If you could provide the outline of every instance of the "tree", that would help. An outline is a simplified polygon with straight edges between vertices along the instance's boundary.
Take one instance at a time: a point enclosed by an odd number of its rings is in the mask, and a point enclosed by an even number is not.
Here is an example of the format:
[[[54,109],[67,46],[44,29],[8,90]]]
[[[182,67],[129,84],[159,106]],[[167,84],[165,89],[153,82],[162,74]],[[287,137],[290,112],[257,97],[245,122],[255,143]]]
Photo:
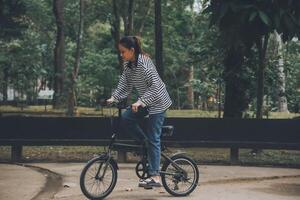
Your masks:
[[[74,114],[74,109],[76,105],[76,95],[75,93],[76,83],[78,76],[80,64],[80,58],[81,42],[83,35],[84,15],[84,0],[79,0],[79,21],[76,43],[76,48],[75,61],[72,72],[70,74],[70,83],[68,95],[68,109],[67,113],[69,116],[73,116]]]
[[[4,38],[9,40],[15,38],[20,37],[22,28],[26,28],[25,24],[23,24],[21,19],[23,14],[26,12],[24,2],[21,0],[0,0],[0,27],[1,31],[0,34],[0,38]]]
[[[225,116],[242,117],[249,104],[254,106],[249,107],[255,111],[256,103],[258,52],[255,42],[246,44],[246,39],[253,30],[241,32],[238,26],[225,32],[216,26],[209,28],[209,14],[202,12],[202,6],[195,10],[193,6],[194,0],[168,0],[161,2],[162,37],[163,47],[164,81],[173,101],[173,106],[180,108],[189,104],[203,105],[202,109],[208,107],[208,96],[216,97],[219,88],[223,89],[223,84],[218,88],[218,83],[225,79],[226,92],[221,94],[220,99],[226,98]],[[99,0],[95,1],[85,0],[84,24],[82,31],[84,36],[80,43],[80,65],[76,79],[71,80],[76,64],[76,54],[79,23],[79,1],[69,0],[64,0],[64,13],[65,67],[64,91],[63,96],[64,100],[68,99],[68,91],[73,81],[76,95],[76,106],[93,106],[109,96],[116,85],[121,68],[118,58],[117,43],[122,35],[141,35],[144,50],[155,59],[155,1],[147,0]],[[22,93],[24,99],[36,103],[38,91],[47,88],[54,89],[54,56],[53,52],[56,42],[57,30],[56,19],[52,11],[53,0],[44,0],[40,1],[32,0],[0,0],[1,27],[0,38],[0,75],[1,93],[5,93],[7,86],[15,91],[16,96]],[[283,41],[284,74],[286,78],[286,94],[289,110],[294,112],[298,110],[299,100],[299,41]],[[269,38],[265,64],[264,95],[273,111],[277,108],[277,84],[279,80],[276,67],[278,60]],[[288,14],[281,12],[282,21],[294,22]],[[246,9],[240,14],[241,18],[250,18],[251,12]],[[251,23],[261,20],[262,14],[253,14]],[[225,13],[229,10],[233,14],[239,11],[231,4]],[[242,19],[233,16],[232,23]],[[247,1],[234,1],[241,4]],[[133,26],[128,28],[128,23]],[[18,11],[19,8],[25,12]],[[221,3],[230,1],[224,0]],[[132,12],[132,21],[130,18]]]
[[[286,79],[284,71],[284,67],[283,48],[284,48],[283,45],[282,39],[279,34],[275,31],[275,38],[277,43],[277,47],[276,49],[277,51],[275,55],[277,55],[278,59],[277,63],[276,63],[278,75],[278,92],[277,90],[278,98],[278,111],[281,112],[289,112],[288,109],[286,94]]]
[[[252,47],[256,46],[259,55],[258,68],[257,91],[257,109],[256,118],[262,118],[262,109],[264,93],[264,81],[266,53],[270,33],[271,33],[275,30],[280,34],[284,41],[289,40],[296,36],[300,36],[299,26],[300,8],[300,2],[296,0],[283,1],[275,0],[271,2],[258,0],[252,1],[229,0],[225,1],[217,0],[211,0],[207,7],[207,11],[211,13],[211,23],[217,25],[227,38],[229,42],[227,43],[228,49],[237,49],[234,51],[230,51],[233,57],[245,52],[239,56],[242,60],[236,67],[240,68],[243,63],[243,59]],[[226,101],[230,100],[225,98],[225,110],[226,112]],[[225,93],[231,93],[227,89]],[[239,85],[234,86],[239,88]],[[227,116],[231,117],[233,116],[229,115]],[[225,112],[224,117],[226,117]]]
[[[115,49],[118,51],[118,43],[120,39],[120,18],[117,4],[117,0],[113,0],[112,3],[112,9],[113,19],[111,21],[111,32],[115,42]],[[119,53],[118,54],[119,65],[119,69],[121,68],[122,64],[122,59]]]
[[[26,28],[26,27],[24,23],[23,24],[21,19],[23,14],[26,12],[24,4],[25,3],[20,0],[0,0],[0,39],[1,49],[10,46],[9,44],[4,44],[6,43],[10,43],[12,40],[22,36],[22,30]],[[6,102],[7,100],[7,93],[9,82],[10,70],[11,66],[10,63],[12,63],[3,56],[1,59],[1,63],[2,67],[1,68],[3,76],[2,87],[1,91],[3,95],[3,101]],[[5,53],[6,51],[11,49],[6,49],[6,50],[3,49]]]
[[[161,21],[161,1],[159,0],[155,0],[155,56],[156,66],[158,70],[158,72],[161,78],[164,79],[164,75],[163,58],[163,39]]]
[[[289,107],[289,111],[293,112],[298,113],[300,112],[300,41],[296,39],[292,39],[294,40],[287,42],[285,45],[283,57],[284,56],[285,73],[286,77],[286,94],[288,102]]]
[[[132,34],[133,30],[133,22],[134,0],[128,0],[127,7],[127,12],[124,12],[123,16],[122,14],[124,25],[124,35],[128,36]],[[126,11],[125,8],[124,10]]]
[[[178,108],[182,107],[191,109],[194,105],[194,92],[195,94],[193,79],[199,79],[199,67],[203,67],[199,63],[199,58],[195,52],[195,48],[196,41],[201,34],[199,34],[201,28],[197,26],[195,19],[198,13],[192,8],[192,1],[169,1],[162,3],[162,15],[163,21],[168,23],[163,23],[163,43],[164,47],[163,51],[164,65],[164,77],[170,93],[173,98],[174,104]]]
[[[64,105],[65,101],[65,89],[64,85],[65,77],[65,67],[66,69],[65,62],[65,36],[64,31],[65,27],[64,14],[64,0],[53,0],[53,11],[56,21],[57,31],[55,48],[54,49],[54,74],[54,97],[53,104],[54,108],[58,108]]]
[[[113,0],[112,3],[112,14],[113,16],[111,20],[111,32],[113,37],[115,41],[115,47],[117,52],[118,52],[118,43],[120,39],[121,33],[120,27],[121,21],[120,19],[122,18],[124,27],[124,35],[127,36],[132,35],[134,32],[134,22],[133,24],[134,18],[133,20],[134,14],[134,9],[135,1],[133,0],[122,1],[118,0]],[[120,66],[119,67],[120,71],[122,71],[122,59],[119,53],[117,53],[118,57]]]

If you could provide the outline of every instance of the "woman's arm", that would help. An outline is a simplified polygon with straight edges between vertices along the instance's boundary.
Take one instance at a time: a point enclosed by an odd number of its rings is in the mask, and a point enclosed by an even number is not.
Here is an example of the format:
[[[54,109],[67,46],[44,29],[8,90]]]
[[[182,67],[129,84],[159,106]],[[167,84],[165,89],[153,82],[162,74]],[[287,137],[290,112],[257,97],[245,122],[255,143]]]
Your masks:
[[[148,87],[149,86],[146,91],[139,99],[139,100],[147,106],[152,104],[157,98],[160,94],[163,88],[165,87],[163,82],[161,80],[155,66],[152,61],[149,57],[144,57],[143,62],[143,77],[147,83]]]
[[[118,85],[116,89],[113,93],[112,96],[115,100],[119,101],[128,97],[132,90],[132,83],[128,80],[129,68],[128,69],[125,65],[124,68],[124,69],[122,74],[119,80],[119,81]]]

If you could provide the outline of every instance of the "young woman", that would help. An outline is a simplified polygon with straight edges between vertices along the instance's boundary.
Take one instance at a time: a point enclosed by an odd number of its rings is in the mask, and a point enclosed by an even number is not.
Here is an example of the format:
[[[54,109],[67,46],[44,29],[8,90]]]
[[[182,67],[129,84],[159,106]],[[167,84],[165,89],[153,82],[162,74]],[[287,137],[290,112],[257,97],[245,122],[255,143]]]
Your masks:
[[[140,40],[134,36],[124,36],[119,42],[119,51],[124,62],[123,65],[124,69],[119,81],[117,88],[113,93],[110,99],[106,102],[111,103],[114,101],[119,101],[128,97],[134,87],[137,91],[139,96],[136,102],[122,114],[122,130],[127,131],[140,141],[145,141],[148,146],[148,153],[149,172],[150,178],[144,180],[140,180],[139,186],[150,187],[161,187],[160,178],[160,174],[159,174],[161,146],[160,144],[161,128],[163,124],[165,116],[165,112],[170,106],[172,102],[164,84],[158,74],[155,66],[149,56],[142,51]],[[149,117],[146,134],[139,126],[138,123],[139,119],[144,117],[149,114]]]

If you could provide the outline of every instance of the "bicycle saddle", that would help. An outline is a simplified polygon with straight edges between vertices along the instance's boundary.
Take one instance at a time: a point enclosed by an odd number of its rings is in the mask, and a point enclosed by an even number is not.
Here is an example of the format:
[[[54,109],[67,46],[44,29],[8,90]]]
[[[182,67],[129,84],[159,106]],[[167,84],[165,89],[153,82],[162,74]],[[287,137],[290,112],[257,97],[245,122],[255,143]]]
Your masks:
[[[169,137],[173,135],[174,126],[169,125],[167,126],[162,126],[162,137]]]

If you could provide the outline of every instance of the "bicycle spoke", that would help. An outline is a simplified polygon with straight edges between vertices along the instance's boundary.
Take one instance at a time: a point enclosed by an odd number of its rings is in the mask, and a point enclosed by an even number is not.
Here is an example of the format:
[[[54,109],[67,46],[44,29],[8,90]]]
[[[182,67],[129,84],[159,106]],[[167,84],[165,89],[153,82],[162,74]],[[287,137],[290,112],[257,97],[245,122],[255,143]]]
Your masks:
[[[104,171],[102,170],[103,168],[104,160],[103,162],[99,162],[95,163],[87,170],[85,180],[84,180],[86,187],[87,191],[93,196],[100,196],[107,191],[110,186],[111,186],[112,180],[113,178],[111,165],[108,165],[106,171],[105,175],[103,176]]]
[[[177,195],[183,195],[187,193],[195,188],[196,174],[197,173],[195,168],[191,162],[187,159],[186,158],[182,158],[182,159],[179,158],[174,160],[173,159],[174,163],[170,163],[162,174],[164,178],[164,182],[165,182],[167,188],[169,188],[171,193],[173,193]]]

